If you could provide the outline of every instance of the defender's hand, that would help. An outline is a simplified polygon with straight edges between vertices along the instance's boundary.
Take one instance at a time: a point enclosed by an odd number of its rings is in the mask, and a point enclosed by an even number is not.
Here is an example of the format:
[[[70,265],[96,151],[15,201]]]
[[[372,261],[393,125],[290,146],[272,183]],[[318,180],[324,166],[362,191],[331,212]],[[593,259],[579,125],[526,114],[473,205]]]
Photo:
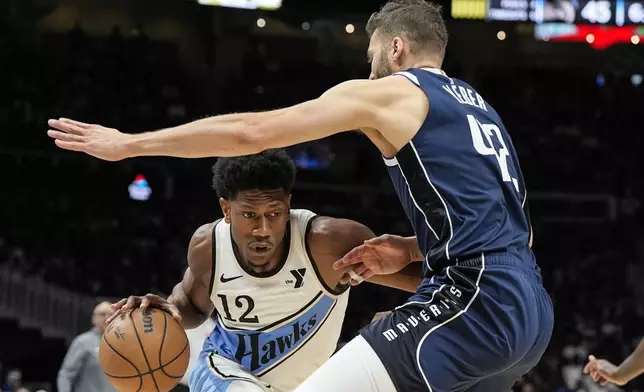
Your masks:
[[[116,303],[112,304],[112,308],[116,312],[105,322],[109,324],[121,314],[138,307],[141,308],[145,308],[152,307],[166,312],[173,316],[177,321],[181,323],[182,319],[178,309],[176,306],[170,303],[166,299],[154,294],[148,294],[144,296],[131,296],[128,298],[124,298]]]
[[[350,281],[353,286],[357,285],[375,275],[384,275],[393,274],[401,270],[409,264],[412,260],[408,241],[403,237],[388,234],[365,241],[362,245],[355,248],[345,255],[342,259],[335,262],[333,267],[336,271],[350,267],[355,274],[360,275],[360,279],[356,280],[353,274],[343,276],[340,283],[345,284]]]
[[[109,161],[117,161],[128,158],[125,142],[130,139],[130,135],[124,134],[115,129],[93,124],[88,124],[68,119],[62,118],[58,120],[49,120],[48,125],[56,130],[50,129],[47,133],[49,137],[55,139],[55,144],[59,147],[67,150],[84,152],[92,156]]]
[[[594,381],[599,382],[603,387],[610,382],[621,386],[631,381],[619,373],[619,367],[604,359],[597,359],[594,355],[589,355],[589,361],[583,369],[584,374],[590,374]]]

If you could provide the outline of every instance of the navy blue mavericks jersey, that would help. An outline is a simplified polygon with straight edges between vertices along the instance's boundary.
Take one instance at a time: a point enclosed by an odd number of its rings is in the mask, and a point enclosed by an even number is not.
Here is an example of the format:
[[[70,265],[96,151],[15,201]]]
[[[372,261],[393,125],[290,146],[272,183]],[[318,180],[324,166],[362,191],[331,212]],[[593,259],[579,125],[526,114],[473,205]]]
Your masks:
[[[413,139],[399,151],[394,158],[385,158],[393,184],[416,234],[421,251],[426,255],[425,267],[434,272],[456,263],[457,259],[479,255],[484,252],[507,251],[523,254],[528,248],[530,233],[530,221],[526,200],[526,190],[517,155],[509,135],[496,111],[469,85],[459,80],[447,77],[442,71],[434,69],[411,69],[395,74],[407,78],[424,91],[431,103],[427,118]]]

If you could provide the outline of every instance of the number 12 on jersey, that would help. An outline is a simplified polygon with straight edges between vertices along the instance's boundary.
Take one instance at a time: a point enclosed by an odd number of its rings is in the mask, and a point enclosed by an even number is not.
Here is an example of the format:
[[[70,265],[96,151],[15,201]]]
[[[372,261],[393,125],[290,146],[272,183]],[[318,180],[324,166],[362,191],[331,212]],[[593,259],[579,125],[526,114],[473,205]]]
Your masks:
[[[255,304],[253,298],[247,295],[239,295],[235,300],[235,304],[237,308],[244,311],[244,312],[239,319],[239,322],[244,323],[259,323],[258,316],[248,317],[250,313],[254,310]],[[223,318],[229,321],[236,322],[237,320],[232,317],[230,310],[227,296],[222,294],[216,294],[222,301],[222,305],[224,309],[225,314]]]
[[[507,159],[510,155],[502,135],[501,131],[497,125],[493,124],[482,124],[472,115],[467,115],[469,125],[474,147],[479,154],[486,156],[495,155],[501,171],[503,181],[512,183],[517,192],[519,192],[518,180],[510,176]],[[502,147],[497,151],[492,140],[493,136],[497,139]]]

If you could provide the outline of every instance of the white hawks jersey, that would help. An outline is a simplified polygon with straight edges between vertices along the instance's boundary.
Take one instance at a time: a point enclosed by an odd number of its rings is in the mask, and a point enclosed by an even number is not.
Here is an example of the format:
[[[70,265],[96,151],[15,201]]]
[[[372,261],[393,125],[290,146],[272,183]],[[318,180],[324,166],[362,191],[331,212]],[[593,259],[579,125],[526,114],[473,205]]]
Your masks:
[[[280,391],[291,391],[325,362],[334,352],[339,338],[348,301],[348,290],[343,293],[335,292],[325,284],[311,259],[306,242],[307,233],[316,215],[309,210],[295,210],[290,211],[291,217],[284,241],[290,243],[288,255],[283,266],[269,276],[257,277],[246,272],[240,265],[233,247],[230,224],[221,221],[217,223],[213,231],[213,269],[211,299],[217,310],[216,326],[203,348],[239,363],[253,374]]]

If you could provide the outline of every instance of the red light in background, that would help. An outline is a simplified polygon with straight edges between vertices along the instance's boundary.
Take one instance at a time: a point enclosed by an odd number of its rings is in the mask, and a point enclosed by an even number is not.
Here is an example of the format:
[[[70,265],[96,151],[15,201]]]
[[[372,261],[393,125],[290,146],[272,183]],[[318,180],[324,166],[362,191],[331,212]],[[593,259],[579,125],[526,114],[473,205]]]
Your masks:
[[[624,26],[626,27],[611,27],[588,25],[543,24],[535,26],[535,36],[540,39],[547,39],[554,42],[586,42],[598,51],[619,43],[629,43],[633,44],[633,36],[644,37],[644,27]]]

